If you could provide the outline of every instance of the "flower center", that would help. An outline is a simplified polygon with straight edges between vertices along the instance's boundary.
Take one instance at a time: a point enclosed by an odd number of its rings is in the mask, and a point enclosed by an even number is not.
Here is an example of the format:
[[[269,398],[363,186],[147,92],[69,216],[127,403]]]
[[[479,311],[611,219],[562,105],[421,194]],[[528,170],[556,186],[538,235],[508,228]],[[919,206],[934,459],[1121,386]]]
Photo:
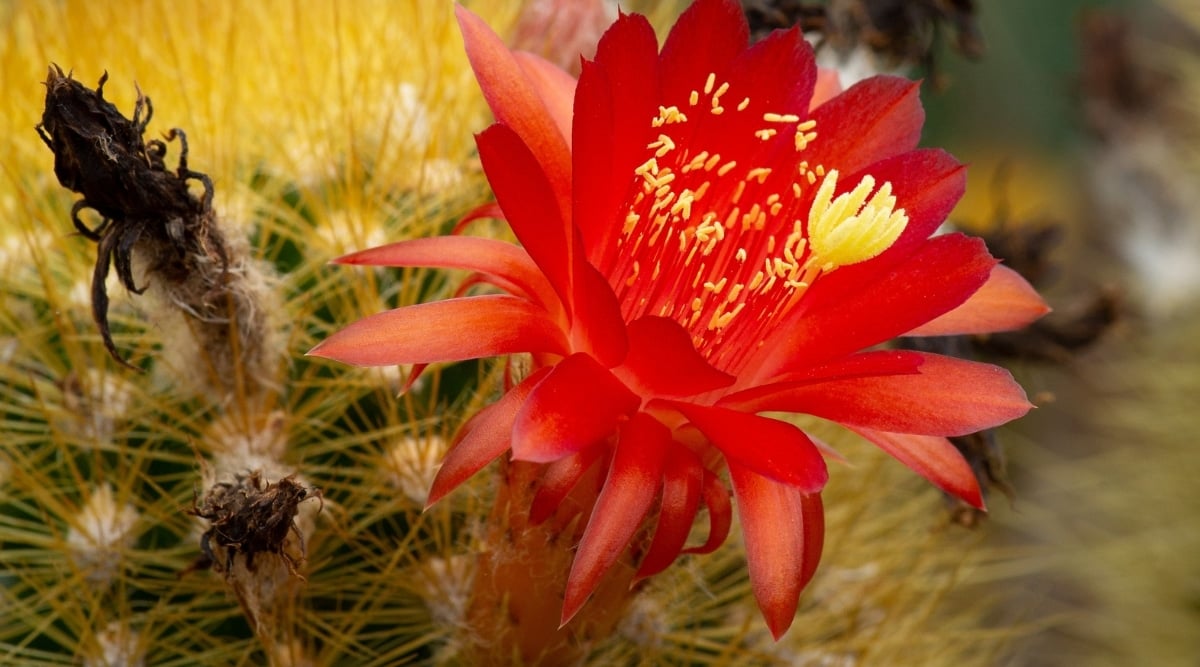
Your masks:
[[[709,75],[702,89],[692,90],[684,106],[664,106],[650,123],[660,134],[647,147],[648,158],[635,170],[632,194],[625,207],[622,233],[615,252],[602,267],[617,292],[627,322],[648,314],[672,318],[688,330],[698,351],[716,367],[735,373],[771,330],[792,310],[816,279],[841,267],[869,260],[889,248],[905,229],[908,219],[904,209],[897,209],[890,181],[878,186],[869,174],[848,191],[837,194],[839,171],[804,161],[804,153],[817,141],[816,122],[793,113],[778,113],[743,97],[734,105],[731,86]]]

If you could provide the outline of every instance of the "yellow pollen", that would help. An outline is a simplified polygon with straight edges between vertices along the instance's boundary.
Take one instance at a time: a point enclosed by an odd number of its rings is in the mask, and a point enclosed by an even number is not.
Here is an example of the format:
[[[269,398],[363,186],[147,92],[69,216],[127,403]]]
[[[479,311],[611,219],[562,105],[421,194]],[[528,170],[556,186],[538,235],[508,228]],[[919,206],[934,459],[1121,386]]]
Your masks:
[[[710,171],[720,162],[721,158],[719,154],[714,154],[705,162],[704,167],[705,171]]]
[[[631,286],[635,283],[638,276],[640,272],[640,264],[636,259],[633,264],[633,270],[631,275],[626,279],[625,283],[626,287]]]
[[[714,107],[719,104],[719,98],[725,94],[729,89],[729,85],[727,82],[723,82],[713,95],[712,102]]]
[[[826,171],[823,165],[818,165],[815,169],[816,174],[818,177],[822,177],[826,175]]]
[[[816,176],[813,172],[809,171],[805,173],[806,179],[810,185],[816,184]]]
[[[807,132],[814,129],[817,125],[816,120],[810,119],[797,126],[797,130],[803,132]],[[799,120],[799,118],[795,116],[791,116],[795,120]]]
[[[699,99],[699,94],[696,90],[692,90],[689,97],[689,104],[692,106],[697,106]]]
[[[750,284],[748,285],[748,289],[752,291],[757,290],[762,284],[765,277],[763,271],[758,271],[753,277]]]
[[[756,167],[748,172],[746,179],[747,181],[756,179],[760,184],[763,184],[772,171],[770,168]]]
[[[775,203],[770,205],[770,212],[772,216],[777,216],[783,207],[781,203]]]
[[[737,283],[731,288],[729,293],[726,297],[726,301],[731,303],[737,301],[739,297],[745,286],[741,283]]]
[[[768,112],[763,115],[763,120],[767,122],[780,123],[791,123],[799,121],[799,116],[792,114],[781,114]],[[815,127],[815,121],[807,121],[807,123],[812,123]],[[812,128],[804,128],[808,130]]]
[[[764,141],[768,140],[772,137],[777,134],[777,131],[773,129],[760,129],[755,132],[755,136]]]
[[[627,235],[631,233],[635,228],[640,219],[640,215],[632,211],[626,215],[623,233]]]
[[[664,157],[672,150],[676,147],[672,139],[668,136],[664,134],[660,134],[657,140],[647,145],[648,149],[658,148],[655,154],[656,159]]]
[[[743,111],[749,106],[750,100],[747,96],[738,104],[737,108],[738,112]]]
[[[875,180],[871,175],[864,176],[855,188],[834,198],[838,175],[837,170],[831,170],[825,177],[813,201],[808,220],[809,244],[813,254],[808,261],[825,272],[872,259],[892,246],[906,228],[908,219],[904,210],[895,208],[897,201],[890,182],[885,182],[877,190]]]
[[[801,186],[797,183],[793,182],[792,185],[793,194],[795,198],[799,199],[802,194],[802,190]]]
[[[703,91],[706,96],[711,93],[715,84],[715,73],[709,72]]]
[[[708,151],[703,151],[696,156],[686,165],[684,167],[682,171],[686,173],[691,170],[698,169],[704,166],[709,157]]]
[[[712,115],[720,115],[724,113],[724,108],[720,106],[714,106],[711,110]]]
[[[743,263],[747,260],[748,256],[747,251],[743,248],[739,248],[735,254],[735,258],[739,263]]]
[[[694,192],[694,201],[698,201],[702,199],[710,186],[710,181],[706,181]]]
[[[652,127],[659,127],[669,124],[686,122],[688,117],[675,106],[666,107],[660,106],[658,115],[652,122]]]
[[[729,161],[720,167],[717,172],[718,176],[722,177],[726,176],[729,172],[736,167],[737,163],[736,161]]]

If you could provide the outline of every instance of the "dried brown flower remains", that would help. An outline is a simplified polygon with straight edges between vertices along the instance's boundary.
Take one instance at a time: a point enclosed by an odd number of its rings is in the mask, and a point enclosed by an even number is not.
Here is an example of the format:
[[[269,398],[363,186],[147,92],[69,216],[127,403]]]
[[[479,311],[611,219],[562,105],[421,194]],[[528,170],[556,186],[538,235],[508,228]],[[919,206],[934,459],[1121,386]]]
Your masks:
[[[107,350],[120,364],[135,368],[120,356],[113,341],[108,322],[108,296],[104,287],[110,266],[114,264],[122,286],[139,295],[146,289],[136,285],[131,264],[135,248],[147,262],[146,273],[177,284],[187,281],[197,252],[224,271],[229,263],[223,239],[216,230],[212,206],[213,184],[207,175],[188,169],[188,144],[183,131],[175,127],[164,135],[166,141],[180,140],[178,166],[170,171],[165,164],[167,142],[143,137],[154,111],[150,99],[139,91],[132,119],[126,118],[102,96],[107,73],[102,76],[95,91],[88,88],[54,65],[49,70],[44,114],[36,130],[55,156],[55,174],[63,186],[84,196],[72,207],[71,218],[78,232],[99,245],[92,283],[92,312]],[[92,209],[102,218],[99,224],[91,228],[78,217],[83,209]],[[203,195],[198,197],[188,189],[190,179],[203,184]]]
[[[297,558],[285,548],[289,533],[294,532],[298,538],[299,560],[304,561],[306,548],[303,535],[294,522],[300,503],[311,496],[323,501],[320,489],[303,487],[292,474],[273,483],[266,482],[259,471],[236,475],[234,482],[220,482],[213,485],[202,499],[198,498],[189,513],[209,521],[211,526],[201,537],[201,555],[190,569],[205,569],[215,565],[228,576],[232,572],[234,556],[244,554],[246,570],[253,571],[255,554],[267,552],[279,556],[293,575],[303,578],[297,570]],[[224,551],[224,559],[220,558],[218,551]]]

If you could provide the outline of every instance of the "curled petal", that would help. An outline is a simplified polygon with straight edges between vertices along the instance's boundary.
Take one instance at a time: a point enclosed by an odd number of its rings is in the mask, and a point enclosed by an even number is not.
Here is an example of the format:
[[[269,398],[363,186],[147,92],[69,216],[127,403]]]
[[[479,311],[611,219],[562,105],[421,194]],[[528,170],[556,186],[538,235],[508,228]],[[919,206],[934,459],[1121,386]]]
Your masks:
[[[950,441],[942,437],[892,433],[860,427],[848,427],[853,431],[870,441],[944,491],[979,509],[985,509],[982,495],[978,482],[969,464],[958,450]]]
[[[789,423],[725,408],[700,406],[679,402],[668,402],[671,406],[687,418],[724,456],[731,466],[737,465],[810,493],[819,492],[828,480],[827,468],[821,453],[803,431]]]
[[[451,235],[461,235],[467,226],[476,220],[487,219],[505,220],[503,212],[495,202],[491,202],[479,206],[473,209],[457,222],[452,230]]]
[[[638,569],[635,581],[649,577],[660,572],[672,563],[683,550],[700,505],[704,470],[698,458],[687,449],[677,446],[669,453],[664,470],[662,496],[657,522],[651,543]]]
[[[636,409],[641,400],[587,354],[574,354],[556,364],[546,378],[534,389],[518,415],[513,430],[513,459],[534,462],[551,462],[597,443],[616,433],[619,420]]]
[[[517,412],[528,396],[532,388],[546,376],[548,369],[541,369],[504,395],[500,400],[484,408],[465,424],[443,461],[433,482],[426,505],[427,509],[508,449],[510,445],[512,428]]]
[[[530,507],[530,522],[534,524],[541,523],[553,515],[563,501],[586,473],[601,460],[607,448],[602,446],[586,447],[578,452],[550,463],[540,477],[539,486]]]
[[[707,470],[703,470],[702,499],[708,509],[709,519],[709,536],[702,545],[682,550],[687,554],[706,554],[715,551],[727,538],[732,525],[732,507],[730,501],[730,492],[718,476]]]
[[[751,400],[738,401],[740,409],[759,411],[783,411],[809,414],[850,426],[860,426],[884,431],[943,436],[959,436],[997,426],[1022,416],[1032,407],[1024,392],[1007,371],[997,366],[926,353],[908,352],[923,359],[918,373],[834,378],[812,383],[782,383],[760,393]]]
[[[331,359],[358,366],[386,366],[463,360],[526,352],[566,353],[566,343],[561,330],[544,309],[526,300],[506,295],[487,295],[452,299],[398,308],[364,318],[335,333],[310,350],[307,355]]]
[[[562,624],[566,624],[577,613],[603,576],[622,553],[648,513],[658,492],[665,454],[671,442],[669,429],[645,413],[637,413],[627,422],[618,441],[609,472],[583,535],[569,575],[564,597]]]
[[[918,327],[906,334],[912,336],[931,336],[965,334],[977,334],[1016,330],[1025,327],[1050,311],[1049,307],[1036,291],[1020,274],[1002,265],[996,265],[992,271],[986,283],[961,305],[939,317]]]
[[[666,318],[650,316],[638,319],[628,326],[629,352],[621,370],[630,375],[630,383],[635,383],[651,395],[667,397],[683,397],[703,393],[730,386],[736,378],[710,366],[696,350],[688,333],[676,322]]]
[[[794,618],[800,593],[813,576],[822,551],[824,528],[823,508],[819,494],[804,494],[800,490],[759,475],[752,471],[731,463],[729,467],[743,532],[752,588],[758,605],[773,636],[778,639],[786,632]]]

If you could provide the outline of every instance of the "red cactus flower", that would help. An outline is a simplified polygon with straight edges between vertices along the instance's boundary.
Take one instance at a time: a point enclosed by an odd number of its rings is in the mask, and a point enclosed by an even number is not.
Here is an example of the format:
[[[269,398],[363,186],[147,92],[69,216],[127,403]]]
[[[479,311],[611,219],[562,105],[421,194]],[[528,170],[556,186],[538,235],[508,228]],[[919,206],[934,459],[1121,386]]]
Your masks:
[[[996,264],[980,240],[957,234],[931,236],[964,190],[964,168],[943,151],[916,149],[923,118],[915,84],[899,78],[872,78],[828,100],[813,100],[818,76],[811,51],[795,31],[778,32],[748,49],[746,21],[734,0],[699,0],[681,17],[660,51],[646,19],[623,14],[601,39],[594,62],[585,62],[572,98],[573,80],[535,57],[511,51],[471,12],[457,10],[470,60],[497,122],[477,137],[480,158],[502,215],[522,245],[465,236],[410,240],[342,257],[340,264],[465,268],[499,291],[398,308],[355,322],[309,353],[357,365],[420,364],[529,353],[534,372],[466,423],[432,487],[431,504],[500,455],[546,464],[531,519],[543,518],[596,465],[607,471],[569,574],[561,618],[568,621],[651,516],[654,528],[637,576],[658,573],[683,552],[709,552],[724,541],[732,519],[725,469],[737,504],[755,597],[775,637],[785,632],[820,556],[824,529],[820,493],[828,477],[821,446],[793,424],[757,414],[765,411],[802,413],[840,423],[873,442],[939,487],[978,507],[983,500],[970,468],[946,438],[989,428],[1023,415],[1031,407],[1008,373],[998,367],[918,352],[870,349],[897,336],[991,331],[1022,326],[1047,310],[1024,280]],[[708,509],[710,532],[705,544],[684,548],[701,506]]]

